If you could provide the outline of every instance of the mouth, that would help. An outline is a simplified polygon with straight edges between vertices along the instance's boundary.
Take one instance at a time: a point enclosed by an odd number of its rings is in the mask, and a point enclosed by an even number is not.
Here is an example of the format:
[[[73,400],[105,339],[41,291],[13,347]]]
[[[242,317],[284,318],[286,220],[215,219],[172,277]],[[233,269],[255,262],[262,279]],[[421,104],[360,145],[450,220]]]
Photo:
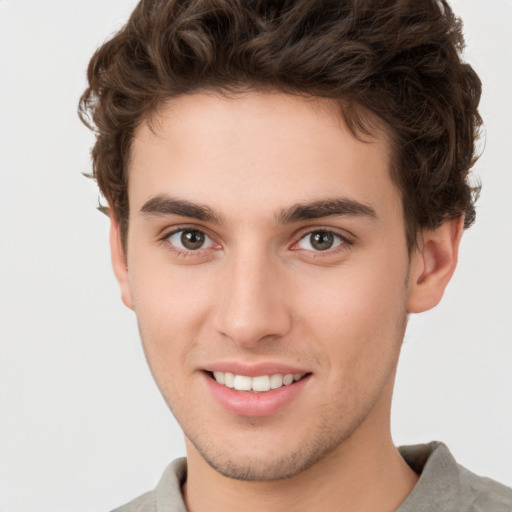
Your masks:
[[[289,386],[301,380],[308,375],[308,373],[284,374],[280,373],[265,375],[260,375],[252,377],[244,375],[235,374],[230,372],[216,371],[211,372],[207,372],[218,384],[239,391],[244,391],[254,393],[263,393],[280,388],[285,386]]]
[[[247,367],[236,363],[219,363],[203,370],[206,385],[215,401],[227,412],[238,417],[260,417],[273,415],[293,402],[297,396],[304,393],[312,376],[312,372],[306,372],[302,369],[287,367],[283,365],[269,363]]]

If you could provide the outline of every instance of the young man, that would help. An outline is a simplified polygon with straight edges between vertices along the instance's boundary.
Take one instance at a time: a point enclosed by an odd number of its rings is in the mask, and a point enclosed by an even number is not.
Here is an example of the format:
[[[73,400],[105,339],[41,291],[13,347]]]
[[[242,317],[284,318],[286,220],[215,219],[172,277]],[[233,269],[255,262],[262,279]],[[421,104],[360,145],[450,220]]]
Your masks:
[[[480,478],[456,464],[444,444],[394,448],[389,421],[394,376],[409,314],[429,310],[439,302],[455,269],[462,230],[473,223],[476,191],[467,184],[479,125],[480,82],[473,69],[459,59],[463,43],[460,25],[446,3],[432,0],[340,1],[142,0],[124,28],[95,54],[89,66],[89,87],[81,98],[81,117],[98,131],[93,154],[94,175],[109,207],[113,266],[125,304],[136,312],[147,360],[162,394],[184,431],[188,456],[169,465],[156,489],[119,509],[127,511],[336,510],[367,511],[511,511],[512,491],[491,480]]]

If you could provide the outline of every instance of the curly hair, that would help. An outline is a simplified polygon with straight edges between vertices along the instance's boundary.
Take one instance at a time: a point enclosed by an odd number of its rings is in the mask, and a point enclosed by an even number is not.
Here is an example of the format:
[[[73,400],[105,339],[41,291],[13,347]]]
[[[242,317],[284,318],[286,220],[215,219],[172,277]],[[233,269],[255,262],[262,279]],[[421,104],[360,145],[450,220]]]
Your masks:
[[[122,238],[126,241],[129,212],[127,190],[130,147],[136,128],[167,100],[181,95],[207,90],[226,92],[267,89],[331,99],[339,104],[341,114],[354,136],[371,135],[371,115],[384,122],[392,153],[391,176],[401,193],[408,246],[412,248],[421,229],[437,228],[444,220],[464,216],[466,228],[473,224],[479,187],[472,187],[467,177],[476,160],[475,146],[482,120],[478,112],[482,85],[475,71],[460,58],[464,45],[461,23],[444,0],[142,0],[136,7],[126,25],[95,52],[88,66],[88,87],[80,99],[79,114],[83,122],[97,133],[92,153],[93,175],[111,211],[120,223]]]

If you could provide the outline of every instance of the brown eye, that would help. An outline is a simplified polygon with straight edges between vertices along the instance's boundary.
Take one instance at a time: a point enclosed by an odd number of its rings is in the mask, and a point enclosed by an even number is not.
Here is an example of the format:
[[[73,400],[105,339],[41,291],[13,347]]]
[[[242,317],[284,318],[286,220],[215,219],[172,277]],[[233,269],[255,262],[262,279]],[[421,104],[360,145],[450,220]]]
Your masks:
[[[171,234],[168,238],[169,242],[178,249],[183,250],[193,251],[210,247],[213,243],[211,239],[202,231],[190,229],[181,229]]]
[[[318,232],[311,235],[311,244],[314,249],[321,251],[326,250],[331,248],[334,242],[334,238],[332,233],[324,232]]]
[[[203,245],[205,237],[203,233],[196,231],[184,231],[181,235],[181,242],[184,247],[191,250],[199,249]]]
[[[338,234],[331,231],[321,230],[308,233],[302,237],[298,244],[301,249],[316,251],[325,251],[339,246],[346,241]]]

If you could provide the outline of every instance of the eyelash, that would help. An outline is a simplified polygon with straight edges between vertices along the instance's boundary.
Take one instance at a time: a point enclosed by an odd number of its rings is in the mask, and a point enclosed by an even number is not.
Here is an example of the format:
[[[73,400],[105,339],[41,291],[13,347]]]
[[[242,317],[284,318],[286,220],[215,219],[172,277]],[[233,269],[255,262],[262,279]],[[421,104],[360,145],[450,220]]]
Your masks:
[[[160,241],[165,244],[167,249],[177,256],[181,257],[185,257],[196,256],[204,254],[204,251],[207,251],[211,247],[204,248],[200,248],[196,250],[190,249],[182,249],[174,245],[169,239],[174,235],[181,233],[192,232],[201,234],[208,238],[212,243],[212,245],[219,245],[214,242],[212,237],[202,228],[198,228],[193,226],[184,226],[172,230],[161,237]]]
[[[331,228],[326,228],[318,227],[314,229],[311,229],[301,232],[296,241],[291,245],[290,250],[300,252],[307,252],[314,258],[319,258],[332,256],[346,250],[355,243],[347,236]],[[196,250],[192,249],[181,249],[175,246],[170,240],[171,237],[179,233],[194,232],[202,234],[210,240],[212,245],[219,247],[208,233],[202,228],[191,226],[185,226],[176,228],[162,236],[160,239],[173,254],[180,257],[186,257],[202,255],[204,251],[208,251],[212,247],[200,248]],[[329,234],[334,236],[340,243],[336,247],[327,249],[325,251],[302,249],[297,245],[307,237],[318,233]]]
[[[291,250],[308,253],[308,257],[313,258],[326,258],[334,256],[349,249],[354,244],[353,240],[346,235],[339,232],[331,228],[324,228],[320,226],[313,229],[309,229],[301,233],[297,241],[293,243]],[[309,236],[311,236],[318,233],[331,235],[340,242],[336,247],[327,249],[323,251],[319,250],[313,250],[303,249],[298,246],[300,242]]]

